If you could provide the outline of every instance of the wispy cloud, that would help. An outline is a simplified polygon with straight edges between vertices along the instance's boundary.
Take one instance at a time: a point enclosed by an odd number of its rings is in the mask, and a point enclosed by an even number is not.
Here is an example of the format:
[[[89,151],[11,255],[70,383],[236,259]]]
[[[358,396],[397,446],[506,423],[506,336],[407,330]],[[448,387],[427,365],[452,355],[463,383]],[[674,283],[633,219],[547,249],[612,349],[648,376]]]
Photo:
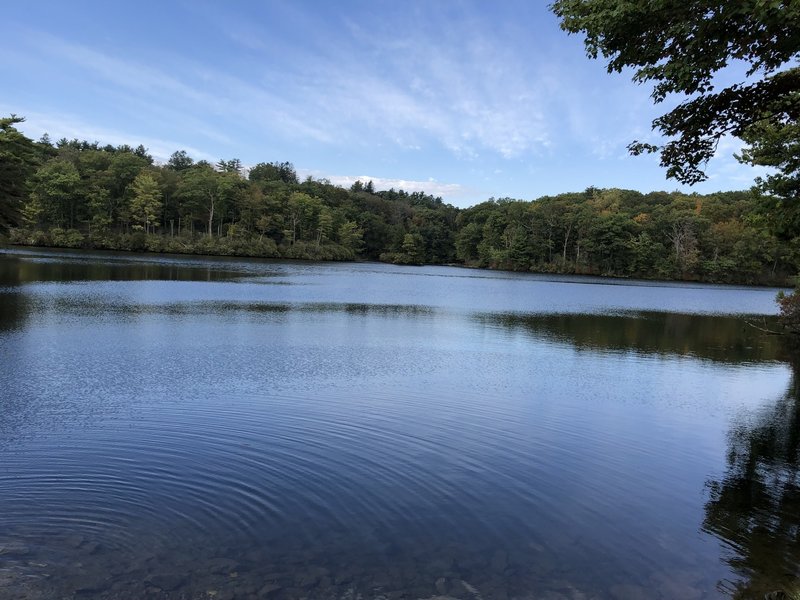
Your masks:
[[[587,103],[593,102],[578,91],[582,82],[554,68],[546,57],[521,56],[482,26],[479,19],[466,17],[443,28],[436,18],[422,27],[406,27],[398,37],[396,24],[375,32],[349,20],[341,24],[347,34],[330,40],[323,46],[278,41],[254,25],[210,9],[201,11],[229,39],[265,58],[261,67],[256,59],[246,79],[234,69],[224,71],[213,65],[167,56],[161,66],[144,64],[45,33],[30,32],[26,37],[33,50],[76,67],[106,87],[108,94],[123,92],[142,102],[181,108],[182,118],[213,116],[228,123],[236,119],[250,128],[297,143],[322,144],[337,148],[383,146],[411,152],[445,149],[459,159],[492,157],[506,160],[548,152],[558,138],[559,114],[567,114],[573,134],[606,157],[615,143],[607,140],[602,120],[588,116]],[[309,39],[328,36],[330,31],[315,32],[313,19],[307,25]],[[272,61],[279,48],[287,61]]]
[[[348,175],[337,175],[323,176],[315,171],[305,171],[301,169],[297,173],[302,177],[311,175],[321,179],[325,179],[335,185],[348,188],[358,181],[363,183],[372,182],[376,190],[403,190],[407,192],[421,192],[442,198],[449,201],[456,201],[474,193],[475,192],[466,186],[456,183],[444,183],[433,179],[423,180],[414,180],[376,177],[367,175],[352,176]]]
[[[84,20],[86,8],[12,9],[7,34],[0,43],[0,72],[7,84],[2,103],[11,111],[29,116],[28,132],[48,130],[53,137],[78,137],[118,143],[143,143],[162,159],[178,148],[205,159],[236,156],[249,163],[275,157],[317,169],[319,173],[402,173],[408,180],[370,177],[376,185],[424,191],[448,198],[480,200],[478,188],[493,196],[530,197],[605,180],[621,186],[660,187],[665,181],[656,157],[630,158],[624,148],[634,139],[658,142],[649,122],[669,106],[652,104],[647,86],[632,85],[628,74],[607,75],[601,61],[587,60],[580,39],[559,32],[556,19],[543,5],[517,0],[491,4],[475,0],[442,3],[412,0],[400,5],[347,0],[331,5],[280,1],[223,7],[217,3],[185,0],[165,7],[157,28],[124,4]],[[756,172],[735,162],[730,152],[709,164],[710,184],[725,187],[750,183]],[[330,178],[349,186],[355,177]]]
[[[289,18],[302,21],[303,43],[278,40],[266,30],[227,13],[206,7],[197,10],[216,25],[223,36],[264,59],[262,68],[255,60],[247,79],[200,64],[182,70],[181,80],[134,65],[114,65],[110,69],[90,53],[73,51],[68,54],[122,86],[129,80],[145,81],[145,88],[152,87],[175,93],[220,113],[223,109],[246,118],[263,132],[339,147],[383,145],[409,151],[443,148],[462,159],[490,155],[509,159],[548,147],[553,134],[545,116],[546,90],[539,88],[533,61],[521,59],[469,19],[448,24],[448,35],[436,20],[416,32],[412,23],[362,26],[352,21],[342,21],[340,35],[330,36],[336,24],[326,23],[324,31],[313,17],[283,7]],[[213,99],[185,79],[192,73],[201,81],[215,82]],[[272,60],[278,51],[286,61]]]
[[[466,25],[450,34],[462,38],[462,43],[455,44],[446,36],[432,36],[425,31],[415,34],[411,28],[400,39],[377,32],[368,33],[350,22],[350,31],[362,52],[372,57],[371,63],[352,59],[357,55],[349,45],[334,51],[334,61],[313,65],[315,76],[329,92],[316,108],[341,128],[363,125],[368,131],[380,133],[386,140],[400,140],[407,146],[441,145],[462,158],[492,153],[509,159],[548,146],[551,135],[544,114],[545,97],[536,85],[530,62],[523,62],[490,39],[480,30]]]
[[[175,141],[143,136],[134,132],[100,128],[95,125],[84,122],[79,116],[68,114],[27,112],[25,116],[26,120],[20,127],[28,135],[34,138],[38,138],[46,132],[54,142],[62,138],[95,141],[103,144],[136,146],[140,144],[147,148],[152,156],[158,161],[165,162],[176,149],[184,149],[191,155],[197,159],[216,161],[215,157],[199,149]],[[12,112],[0,104],[0,113]]]
[[[201,103],[208,104],[215,101],[214,97],[182,82],[176,77],[166,73],[162,70],[135,62],[114,57],[81,44],[72,43],[58,37],[46,33],[32,32],[28,36],[29,40],[42,51],[91,72],[96,76],[101,77],[106,83],[115,85],[143,95],[159,95],[168,94],[172,97],[176,97]]]
[[[111,56],[80,44],[72,43],[49,34],[35,33],[27,37],[36,42],[37,50],[69,63],[103,82],[109,95],[122,89],[145,102],[151,102],[156,106],[167,104],[180,107],[184,113],[202,115],[207,119],[210,115],[227,120],[246,119],[249,126],[255,126],[267,131],[277,131],[283,135],[300,136],[318,142],[330,142],[333,137],[304,118],[295,102],[267,89],[201,64],[190,62],[183,64],[180,75],[134,61]]]
[[[713,188],[718,185],[720,181],[732,181],[740,183],[742,188],[752,186],[756,177],[764,177],[773,171],[765,167],[745,165],[737,160],[735,156],[740,155],[746,144],[740,139],[729,136],[725,136],[720,140],[713,158],[709,161],[706,171],[708,175],[708,181],[705,185]]]

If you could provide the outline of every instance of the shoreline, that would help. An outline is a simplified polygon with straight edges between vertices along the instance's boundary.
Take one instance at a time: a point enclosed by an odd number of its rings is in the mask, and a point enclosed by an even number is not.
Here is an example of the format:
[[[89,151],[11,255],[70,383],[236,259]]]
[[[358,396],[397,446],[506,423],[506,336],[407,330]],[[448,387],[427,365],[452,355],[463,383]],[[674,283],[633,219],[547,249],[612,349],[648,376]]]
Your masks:
[[[603,274],[538,270],[518,270],[488,267],[459,263],[398,263],[369,259],[339,259],[303,258],[284,256],[265,256],[241,254],[212,254],[197,252],[138,250],[107,248],[91,248],[27,244],[14,242],[0,238],[0,249],[37,249],[60,252],[103,253],[122,255],[136,255],[156,257],[195,257],[205,259],[221,259],[313,263],[337,263],[389,265],[401,267],[448,267],[488,273],[501,273],[521,275],[533,275],[587,279],[586,283],[593,283],[609,285],[616,285],[612,281],[616,280],[625,282],[631,285],[644,284],[695,284],[733,288],[771,289],[789,291],[794,290],[794,285],[789,282],[754,283],[714,281],[699,279],[671,279],[655,277],[629,276],[614,274]]]

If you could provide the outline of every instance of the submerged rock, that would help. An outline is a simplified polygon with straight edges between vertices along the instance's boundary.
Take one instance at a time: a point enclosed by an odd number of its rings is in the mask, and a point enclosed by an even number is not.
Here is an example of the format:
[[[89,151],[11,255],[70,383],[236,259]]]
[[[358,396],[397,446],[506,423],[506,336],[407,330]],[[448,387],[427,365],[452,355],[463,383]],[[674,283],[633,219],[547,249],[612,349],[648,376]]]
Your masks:
[[[618,584],[613,586],[609,589],[612,598],[615,600],[650,600],[653,594],[641,586],[630,584]]]
[[[491,560],[491,564],[492,570],[496,573],[500,574],[504,573],[508,566],[508,553],[502,550],[498,550],[494,552]]]
[[[86,580],[81,582],[75,586],[75,594],[80,595],[87,595],[100,593],[110,588],[113,582],[110,578],[101,578]]]
[[[29,555],[31,552],[30,546],[17,542],[6,542],[4,543],[0,543],[0,556],[9,556],[20,557]]]
[[[65,544],[69,547],[76,549],[83,545],[86,541],[86,538],[84,536],[75,534],[66,536],[63,540]]]
[[[185,575],[174,573],[161,573],[150,576],[146,581],[149,584],[154,587],[158,588],[163,591],[171,591],[176,589],[183,585],[185,581]]]
[[[240,564],[235,560],[227,558],[215,558],[207,561],[204,565],[204,571],[213,574],[228,574],[239,571]]]
[[[674,574],[658,573],[651,576],[650,579],[663,598],[680,598],[683,600],[697,600],[703,596],[702,592],[694,585],[692,577],[679,577]]]
[[[100,550],[101,546],[98,542],[87,542],[81,546],[80,550],[85,553],[89,555],[94,555]]]
[[[465,580],[460,579],[452,582],[451,581],[450,594],[457,596],[460,598],[472,598],[476,600],[483,600],[482,596],[477,588],[473,586]]]
[[[440,577],[435,583],[435,587],[437,592],[442,595],[446,595],[448,588],[448,582],[444,577]]]

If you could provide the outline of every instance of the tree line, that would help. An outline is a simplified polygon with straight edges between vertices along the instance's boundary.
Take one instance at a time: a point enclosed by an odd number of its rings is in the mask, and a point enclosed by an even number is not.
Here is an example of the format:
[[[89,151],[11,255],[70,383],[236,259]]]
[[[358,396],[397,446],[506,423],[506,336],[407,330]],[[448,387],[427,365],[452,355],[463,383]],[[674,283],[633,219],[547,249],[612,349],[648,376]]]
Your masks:
[[[18,132],[19,117],[0,118],[0,226],[5,225],[10,243],[45,246],[323,260],[376,260],[404,264],[454,264],[507,270],[740,283],[785,283],[800,267],[800,243],[782,202],[754,191],[728,192],[707,195],[594,188],[535,200],[493,199],[463,210],[429,194],[399,190],[377,191],[372,182],[357,182],[348,189],[311,177],[301,181],[290,162],[262,162],[246,170],[238,159],[196,162],[184,151],[176,151],[165,164],[157,164],[144,147],[101,145],[96,142],[61,139],[54,143],[45,135],[36,143]]]

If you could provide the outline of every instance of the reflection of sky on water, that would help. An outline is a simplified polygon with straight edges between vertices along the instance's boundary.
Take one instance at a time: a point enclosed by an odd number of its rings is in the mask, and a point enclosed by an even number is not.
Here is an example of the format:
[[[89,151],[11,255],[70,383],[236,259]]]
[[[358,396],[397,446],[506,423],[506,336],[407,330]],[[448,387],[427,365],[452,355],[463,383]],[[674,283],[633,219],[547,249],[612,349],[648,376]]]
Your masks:
[[[338,561],[371,566],[350,578],[363,584],[384,577],[424,598],[437,593],[435,558],[450,551],[462,576],[491,596],[534,589],[544,594],[566,578],[576,589],[607,596],[616,584],[655,589],[679,570],[707,597],[716,597],[716,581],[733,577],[716,540],[727,538],[724,526],[698,531],[708,516],[708,481],[730,481],[730,431],[775,406],[791,387],[792,373],[780,344],[724,314],[741,290],[699,286],[603,286],[545,281],[525,276],[451,276],[464,270],[408,269],[377,265],[268,265],[281,273],[278,286],[249,282],[168,280],[112,281],[78,279],[71,263],[66,283],[23,281],[1,294],[0,449],[0,496],[9,525],[54,539],[72,533],[98,540],[107,550],[88,560],[100,570],[109,561],[134,564],[148,560],[176,570],[186,569],[182,556],[201,565],[224,538],[242,565],[242,582],[271,570],[300,572],[305,568],[345,569]],[[560,293],[578,289],[589,292],[574,308],[598,295],[627,309],[624,314],[570,313]],[[652,288],[659,290],[668,305],[688,305],[702,297],[705,316],[645,312]],[[408,580],[385,574],[390,563],[417,575]],[[119,581],[144,581],[147,573],[119,573]],[[316,587],[300,590],[314,598],[332,591]],[[75,576],[65,572],[53,579],[68,587]],[[49,552],[65,552],[64,562],[77,559],[55,542]],[[772,291],[751,290],[764,306]],[[549,562],[563,566],[560,571],[535,571]],[[286,598],[300,583],[285,581]],[[518,312],[515,307],[536,305],[537,312]],[[188,269],[204,268],[199,258]]]
[[[371,263],[313,263],[176,256],[160,256],[114,253],[84,253],[69,251],[15,250],[0,252],[0,285],[41,281],[111,280],[102,289],[105,293],[142,294],[141,301],[164,301],[192,296],[199,288],[191,282],[238,282],[236,287],[221,286],[217,291],[203,290],[207,300],[225,300],[283,302],[320,302],[362,304],[403,304],[445,308],[449,310],[554,313],[593,313],[624,310],[733,314],[776,314],[775,289],[684,283],[630,281],[615,279],[492,272],[450,267],[404,267]],[[174,281],[175,287],[161,285],[162,281]]]

